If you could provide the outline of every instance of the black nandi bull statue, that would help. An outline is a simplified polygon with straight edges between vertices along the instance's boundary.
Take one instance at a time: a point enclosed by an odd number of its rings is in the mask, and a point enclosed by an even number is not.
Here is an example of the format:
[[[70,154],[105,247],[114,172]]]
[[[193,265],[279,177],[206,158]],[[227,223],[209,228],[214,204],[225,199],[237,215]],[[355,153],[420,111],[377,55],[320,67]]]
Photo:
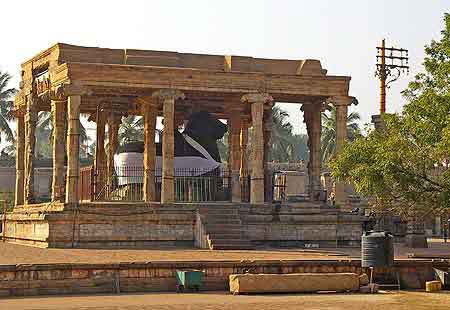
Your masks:
[[[222,166],[217,141],[222,138],[227,131],[227,126],[206,111],[201,111],[192,114],[183,132],[175,130],[174,137],[174,168],[176,200],[216,200],[223,199],[226,194],[223,190],[221,179]],[[131,142],[119,147],[114,157],[115,169],[117,180],[117,189],[123,189],[129,187],[138,188],[140,197],[143,180],[143,158],[144,146],[143,142]],[[162,165],[162,145],[165,141],[160,141],[156,146],[156,187],[160,188]],[[118,199],[126,199],[127,194],[122,193]]]

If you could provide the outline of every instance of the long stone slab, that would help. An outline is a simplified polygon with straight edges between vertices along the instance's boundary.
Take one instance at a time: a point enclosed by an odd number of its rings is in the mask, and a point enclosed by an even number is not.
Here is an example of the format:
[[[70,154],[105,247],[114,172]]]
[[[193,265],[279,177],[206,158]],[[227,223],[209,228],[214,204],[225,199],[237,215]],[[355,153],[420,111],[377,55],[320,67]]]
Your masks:
[[[330,291],[343,292],[359,290],[359,281],[358,274],[354,273],[296,273],[294,274],[234,274],[229,276],[229,280],[230,292],[234,294],[251,293],[292,293],[307,292]]]

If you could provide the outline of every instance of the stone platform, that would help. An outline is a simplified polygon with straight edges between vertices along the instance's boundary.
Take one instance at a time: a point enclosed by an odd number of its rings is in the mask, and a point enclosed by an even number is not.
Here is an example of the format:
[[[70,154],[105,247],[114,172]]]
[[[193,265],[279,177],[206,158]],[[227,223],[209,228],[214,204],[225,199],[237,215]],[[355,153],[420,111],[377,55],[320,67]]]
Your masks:
[[[257,247],[305,247],[309,248],[337,246],[359,246],[364,216],[342,212],[337,209],[314,203],[300,203],[283,205],[279,208],[269,204],[258,205],[223,203],[191,204],[187,203],[177,204],[104,202],[73,204],[45,204],[16,207],[14,211],[8,214],[4,230],[4,237],[9,242],[42,247],[69,248],[170,247],[179,248],[189,248],[196,247],[210,249],[245,249]]]
[[[48,264],[0,265],[0,297],[42,295],[77,294],[119,293],[140,292],[174,292],[176,288],[175,274],[177,270],[190,269],[198,269],[204,272],[204,277],[201,289],[207,291],[228,290],[228,279],[231,274],[259,273],[270,274],[311,273],[368,273],[366,269],[362,268],[360,260],[319,260],[315,261],[265,260],[257,261],[217,261],[213,262],[183,261],[161,261],[103,264]],[[401,260],[395,262],[395,266],[388,268],[379,268],[375,270],[374,279],[380,281],[391,279],[393,275],[398,274],[402,289],[419,289],[424,287],[425,282],[433,279],[433,268],[449,268],[449,262],[418,261],[414,260]]]

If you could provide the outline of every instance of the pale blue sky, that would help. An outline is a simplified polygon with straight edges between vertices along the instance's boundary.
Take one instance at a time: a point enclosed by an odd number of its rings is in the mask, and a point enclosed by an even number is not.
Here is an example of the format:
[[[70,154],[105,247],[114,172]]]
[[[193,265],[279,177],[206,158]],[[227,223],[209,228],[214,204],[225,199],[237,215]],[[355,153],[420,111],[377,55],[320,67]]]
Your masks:
[[[432,38],[438,38],[443,27],[443,14],[450,11],[450,0],[320,0],[264,1],[260,0],[220,1],[207,0],[125,1],[60,1],[1,1],[3,31],[2,36],[3,45],[0,49],[0,69],[8,71],[15,76],[14,82],[17,86],[20,63],[56,42],[102,47],[147,49],[216,54],[244,55],[258,57],[298,59],[310,58],[319,59],[330,75],[347,75],[352,77],[350,94],[359,98],[360,105],[352,109],[361,113],[363,123],[370,122],[370,116],[378,112],[378,81],[374,76],[376,46],[383,38],[387,38],[387,44],[410,49],[411,75],[402,77],[388,92],[387,112],[399,112],[404,102],[399,93],[421,68],[424,45],[429,43]],[[287,106],[297,132],[303,130],[302,119],[297,106]]]

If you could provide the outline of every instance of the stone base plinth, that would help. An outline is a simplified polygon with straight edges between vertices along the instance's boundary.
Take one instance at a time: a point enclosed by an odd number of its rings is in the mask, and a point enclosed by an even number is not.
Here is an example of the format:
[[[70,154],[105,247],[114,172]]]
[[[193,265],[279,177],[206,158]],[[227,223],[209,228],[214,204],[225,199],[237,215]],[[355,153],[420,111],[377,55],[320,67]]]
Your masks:
[[[186,206],[182,208],[168,205],[135,203],[83,203],[78,205],[58,204],[48,204],[29,207],[18,207],[12,213],[8,214],[5,230],[6,241],[28,245],[43,247],[70,248],[75,247],[88,248],[141,247],[145,246],[172,247],[193,247],[193,233],[195,208]]]
[[[425,235],[423,234],[407,234],[405,237],[405,244],[407,247],[414,248],[428,248],[427,239]]]
[[[206,204],[177,204],[163,205],[155,203],[96,202],[95,203],[67,204],[46,204],[16,207],[13,212],[8,214],[4,234],[7,241],[33,246],[67,248],[77,247],[82,248],[147,247],[169,247],[182,248],[198,246],[203,224],[198,219],[198,211]],[[342,246],[359,247],[360,243],[364,216],[346,213],[334,208],[327,207],[318,203],[303,202],[284,205],[277,209],[273,204],[255,205],[236,203],[206,203],[209,209],[217,207],[236,208],[243,239],[248,240],[252,246],[316,248]]]
[[[243,222],[246,227],[244,231],[255,246],[282,247],[295,247],[308,248],[345,246],[350,247],[360,247],[363,223],[366,217],[360,215],[343,212],[337,208],[329,207],[319,203],[302,202],[304,203],[293,203],[276,208],[271,205],[249,206],[242,207],[240,211]]]

